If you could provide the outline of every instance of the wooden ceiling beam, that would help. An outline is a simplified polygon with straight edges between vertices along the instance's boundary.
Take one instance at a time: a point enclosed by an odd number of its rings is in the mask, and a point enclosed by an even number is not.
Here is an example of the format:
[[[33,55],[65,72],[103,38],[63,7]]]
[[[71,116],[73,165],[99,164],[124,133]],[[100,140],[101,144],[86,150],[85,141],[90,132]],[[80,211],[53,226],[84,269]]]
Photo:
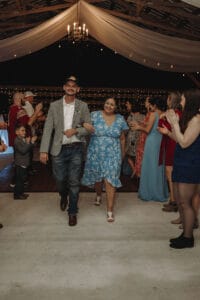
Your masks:
[[[190,21],[197,22],[200,24],[200,16],[198,15],[193,15],[190,13],[183,10],[184,6],[184,4],[182,3],[176,3],[172,4],[172,3],[167,4],[166,1],[158,0],[143,0],[143,2],[140,1],[142,0],[134,0],[130,1],[133,2],[136,6],[141,4],[137,4],[141,2],[144,8],[145,7],[151,8],[155,10],[168,13],[179,18],[186,18],[190,23]]]
[[[141,0],[137,0],[135,1],[136,9],[136,17],[139,17],[142,11],[145,6],[145,2]]]
[[[21,0],[16,0],[16,6],[19,11],[22,10],[22,5]]]
[[[1,20],[3,20],[15,17],[19,17],[32,14],[36,14],[46,12],[59,10],[66,9],[72,6],[70,5],[72,4],[59,4],[61,5],[47,6],[38,8],[29,10],[24,10],[18,11],[20,10],[12,11],[12,12],[9,10],[1,10],[0,17]]]
[[[125,19],[130,22],[134,22],[139,23],[143,25],[148,25],[158,28],[163,29],[172,34],[177,34],[177,33],[181,35],[185,34],[186,37],[190,38],[194,38],[198,40],[199,40],[200,36],[191,32],[182,29],[178,29],[162,23],[160,22],[156,22],[139,17],[129,16],[125,14],[110,10],[104,9],[103,9],[104,11],[109,13],[115,16]]]
[[[172,3],[171,1],[167,0],[144,0],[142,1],[146,4],[144,5],[149,5],[154,6],[154,8],[162,6],[165,7],[172,7],[174,9],[182,9],[186,7],[186,5],[190,6],[189,4],[181,2],[182,1],[178,2],[174,2]],[[136,3],[137,0],[123,0],[126,2],[131,3],[129,2]]]
[[[5,31],[10,32],[8,31],[13,31],[13,28],[18,29],[27,29],[32,28],[41,24],[41,22],[29,23],[28,24],[22,23],[13,22],[9,22],[5,24],[0,24],[0,33],[4,31],[5,33]]]

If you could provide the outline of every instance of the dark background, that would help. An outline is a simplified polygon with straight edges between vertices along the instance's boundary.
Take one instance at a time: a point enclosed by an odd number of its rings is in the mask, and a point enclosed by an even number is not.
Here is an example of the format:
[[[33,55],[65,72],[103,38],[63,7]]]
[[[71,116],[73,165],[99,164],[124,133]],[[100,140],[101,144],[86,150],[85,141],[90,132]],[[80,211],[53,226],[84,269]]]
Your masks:
[[[61,41],[30,55],[20,58],[0,63],[0,85],[20,85],[43,86],[61,86],[65,77],[74,74],[80,79],[80,85],[87,87],[114,87],[118,88],[123,87],[153,88],[176,89],[182,89],[194,87],[193,82],[181,73],[167,72],[160,71],[147,68],[123,57],[98,43],[93,41],[86,42],[79,44],[73,44],[65,41]]]

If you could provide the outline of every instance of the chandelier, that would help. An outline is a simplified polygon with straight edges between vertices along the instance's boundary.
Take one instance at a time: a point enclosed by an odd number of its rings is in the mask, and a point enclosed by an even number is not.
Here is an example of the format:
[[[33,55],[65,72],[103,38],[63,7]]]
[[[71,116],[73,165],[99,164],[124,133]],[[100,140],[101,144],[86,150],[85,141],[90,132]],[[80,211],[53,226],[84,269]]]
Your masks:
[[[84,22],[81,26],[79,23],[80,22],[74,22],[73,25],[68,24],[67,27],[67,40],[68,40],[74,43],[83,41],[87,41],[88,39],[89,32],[87,26],[86,28],[86,24]]]

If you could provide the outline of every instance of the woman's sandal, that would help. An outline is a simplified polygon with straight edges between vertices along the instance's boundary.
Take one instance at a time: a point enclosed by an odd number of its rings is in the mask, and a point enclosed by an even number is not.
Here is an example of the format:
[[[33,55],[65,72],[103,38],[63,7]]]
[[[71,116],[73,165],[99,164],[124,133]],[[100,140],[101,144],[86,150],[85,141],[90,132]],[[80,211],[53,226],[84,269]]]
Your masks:
[[[110,222],[114,222],[114,216],[112,211],[108,211],[107,214],[107,221]]]
[[[99,206],[100,206],[100,205],[102,201],[101,196],[96,196],[96,198],[94,204],[94,205]]]

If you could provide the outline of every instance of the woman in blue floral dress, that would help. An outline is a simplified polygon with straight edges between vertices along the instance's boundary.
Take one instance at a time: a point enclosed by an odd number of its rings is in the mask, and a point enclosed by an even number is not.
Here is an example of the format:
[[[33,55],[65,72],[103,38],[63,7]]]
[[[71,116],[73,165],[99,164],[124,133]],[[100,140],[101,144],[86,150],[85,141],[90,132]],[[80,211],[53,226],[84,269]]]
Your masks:
[[[92,133],[88,147],[83,177],[81,181],[83,185],[90,186],[94,186],[97,194],[96,198],[95,205],[100,205],[101,201],[102,186],[103,182],[105,184],[107,203],[107,222],[113,222],[114,220],[113,210],[114,206],[115,192],[116,188],[121,187],[120,177],[122,158],[123,160],[125,149],[125,139],[124,130],[128,130],[128,126],[123,116],[119,114],[115,114],[116,106],[116,102],[114,98],[110,98],[105,101],[103,111],[95,111],[91,113],[92,125],[84,123],[84,127]]]

